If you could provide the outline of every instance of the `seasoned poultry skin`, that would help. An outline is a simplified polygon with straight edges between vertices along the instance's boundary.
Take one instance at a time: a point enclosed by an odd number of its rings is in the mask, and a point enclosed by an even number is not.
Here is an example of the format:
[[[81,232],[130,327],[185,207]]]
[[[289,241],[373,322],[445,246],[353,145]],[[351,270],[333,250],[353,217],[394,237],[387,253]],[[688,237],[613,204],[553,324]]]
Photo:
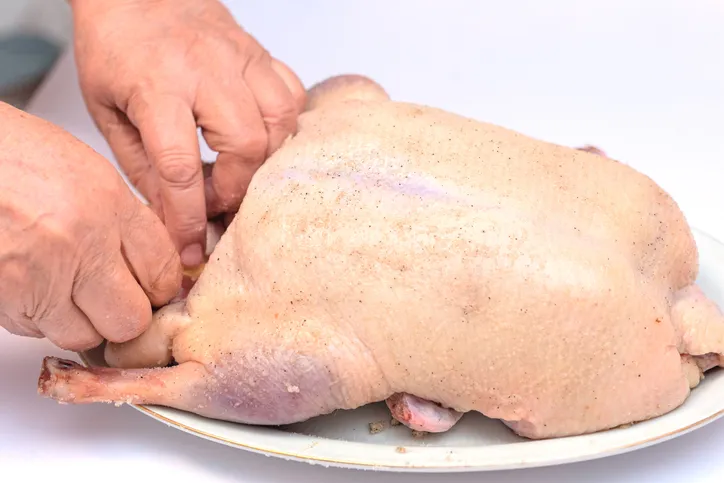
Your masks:
[[[537,439],[590,433],[663,415],[682,404],[707,370],[724,362],[724,317],[696,285],[698,253],[689,225],[674,200],[648,177],[590,147],[576,149],[538,140],[514,131],[435,108],[390,100],[382,87],[362,76],[337,76],[312,87],[296,133],[256,173],[237,215],[221,238],[188,296],[157,311],[150,329],[132,342],[106,345],[107,368],[85,368],[68,361],[45,358],[39,381],[39,393],[65,403],[120,402],[169,406],[212,418],[258,425],[282,425],[386,400],[394,416],[414,430],[447,431],[465,413],[473,410],[502,421],[520,436]]]

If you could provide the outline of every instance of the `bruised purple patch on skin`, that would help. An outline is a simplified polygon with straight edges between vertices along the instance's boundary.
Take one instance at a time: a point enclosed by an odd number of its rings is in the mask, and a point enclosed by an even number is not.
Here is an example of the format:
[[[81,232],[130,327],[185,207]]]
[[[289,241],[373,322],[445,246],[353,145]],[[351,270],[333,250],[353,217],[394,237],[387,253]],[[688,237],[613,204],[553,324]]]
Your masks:
[[[200,413],[216,418],[249,424],[268,425],[283,425],[299,422],[334,411],[342,402],[333,378],[328,368],[315,359],[292,351],[279,349],[258,349],[251,352],[234,352],[225,354],[217,363],[206,365],[210,375],[203,391],[205,401],[201,402]]]

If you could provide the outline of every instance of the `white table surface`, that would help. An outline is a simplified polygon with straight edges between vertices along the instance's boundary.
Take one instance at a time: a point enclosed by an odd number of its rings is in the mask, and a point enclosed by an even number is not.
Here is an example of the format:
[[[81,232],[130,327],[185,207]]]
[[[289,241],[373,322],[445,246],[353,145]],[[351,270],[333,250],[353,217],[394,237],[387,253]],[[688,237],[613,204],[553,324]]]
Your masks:
[[[340,72],[359,72],[379,80],[395,98],[434,105],[563,144],[593,143],[652,177],[676,198],[692,224],[724,241],[720,210],[724,207],[724,28],[724,8],[719,0],[677,1],[455,1],[371,1],[361,2],[259,0],[255,2],[227,2],[239,21],[276,56],[290,64],[307,84]],[[323,468],[251,454],[197,438],[155,422],[131,408],[100,405],[62,406],[36,396],[35,387],[42,356],[64,354],[44,341],[22,339],[0,332],[0,481],[26,481],[38,476],[53,482],[129,481],[218,482],[363,482],[400,483],[425,481],[492,482],[556,481],[561,482],[721,482],[724,478],[724,419],[669,442],[624,455],[566,466],[508,472],[449,475],[399,475]],[[110,150],[94,127],[81,100],[71,53],[66,53],[31,104],[29,111],[60,125],[111,159]]]

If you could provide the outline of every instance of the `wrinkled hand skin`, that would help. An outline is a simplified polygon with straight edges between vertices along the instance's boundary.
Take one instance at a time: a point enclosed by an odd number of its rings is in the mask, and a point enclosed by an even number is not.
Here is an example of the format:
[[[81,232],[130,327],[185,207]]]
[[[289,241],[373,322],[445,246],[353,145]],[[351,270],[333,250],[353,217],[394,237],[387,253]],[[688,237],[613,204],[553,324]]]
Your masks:
[[[292,423],[335,411],[385,400],[395,418],[414,429],[439,432],[452,428],[465,412],[476,411],[500,420],[519,435],[537,439],[589,433],[661,416],[682,404],[707,370],[724,362],[724,315],[696,285],[698,253],[691,230],[674,200],[649,178],[590,146],[572,148],[544,142],[513,131],[430,107],[391,101],[379,85],[360,76],[338,76],[309,89],[309,110],[299,117],[299,132],[272,155],[256,173],[241,208],[214,249],[206,266],[186,299],[159,309],[149,330],[133,341],[105,346],[105,359],[112,368],[87,368],[50,358],[45,360],[39,382],[39,393],[70,403],[127,402],[164,405],[223,420],[268,425]]]
[[[288,67],[274,58],[250,35],[239,26],[225,7],[216,0],[71,0],[74,17],[76,59],[84,98],[90,112],[125,173],[165,222],[185,266],[195,267],[202,262],[207,218],[237,211],[254,171],[297,129],[297,117],[305,102],[305,91],[300,81]],[[213,175],[204,182],[196,128],[201,127],[206,142],[218,154]]]
[[[151,302],[157,306],[165,304],[180,290],[181,265],[175,249],[161,221],[132,194],[113,166],[90,148],[55,126],[0,102],[0,272],[0,325],[15,334],[34,337],[45,337],[63,349],[84,350],[97,346],[104,339],[120,343],[138,336],[151,322]]]

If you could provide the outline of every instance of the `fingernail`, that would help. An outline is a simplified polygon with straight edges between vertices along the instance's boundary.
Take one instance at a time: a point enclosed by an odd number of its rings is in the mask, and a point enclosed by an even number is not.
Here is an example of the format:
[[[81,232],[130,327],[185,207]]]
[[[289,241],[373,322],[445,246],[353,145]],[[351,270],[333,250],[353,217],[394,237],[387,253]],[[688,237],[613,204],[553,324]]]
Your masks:
[[[202,247],[200,244],[192,244],[185,247],[180,254],[182,263],[184,267],[195,267],[200,265],[204,261],[203,259],[204,255]]]

